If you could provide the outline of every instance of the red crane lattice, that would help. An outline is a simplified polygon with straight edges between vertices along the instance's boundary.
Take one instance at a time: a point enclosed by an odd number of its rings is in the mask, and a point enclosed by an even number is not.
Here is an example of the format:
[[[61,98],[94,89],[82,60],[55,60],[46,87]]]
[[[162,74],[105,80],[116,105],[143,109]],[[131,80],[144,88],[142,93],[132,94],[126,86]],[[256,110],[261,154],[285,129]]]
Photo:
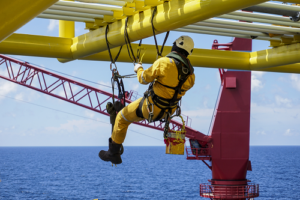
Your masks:
[[[54,73],[25,62],[20,61],[0,54],[0,69],[6,69],[5,72],[0,74],[0,78],[13,82],[26,87],[60,99],[96,112],[109,116],[110,115],[106,112],[105,103],[112,99],[113,94],[71,79]],[[136,124],[158,130],[163,131],[164,127],[164,123],[160,122],[148,123],[147,119],[139,122],[133,122]],[[205,140],[207,136],[189,127],[186,127],[186,137],[194,139],[198,139]],[[182,123],[172,120],[170,121],[170,129],[175,130],[180,130],[182,126]],[[130,92],[126,100],[126,103],[131,103],[131,99],[133,92]],[[115,99],[119,98],[115,95],[114,94]]]

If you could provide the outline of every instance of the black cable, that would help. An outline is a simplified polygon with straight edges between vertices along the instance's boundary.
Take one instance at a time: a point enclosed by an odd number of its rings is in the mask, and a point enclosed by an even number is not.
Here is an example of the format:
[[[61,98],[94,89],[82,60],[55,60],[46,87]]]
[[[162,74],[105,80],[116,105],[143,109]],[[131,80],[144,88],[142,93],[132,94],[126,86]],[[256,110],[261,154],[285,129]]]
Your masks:
[[[132,61],[132,62],[136,62],[136,58],[133,52],[133,51],[129,37],[128,30],[127,32],[128,21],[128,17],[127,17],[125,22],[124,35],[125,41],[127,48],[128,53],[130,58]]]
[[[169,34],[170,31],[169,31],[166,33],[164,41],[160,51],[159,52],[159,48],[157,42],[155,31],[154,24],[153,22],[155,14],[157,10],[157,7],[155,7],[152,14],[151,22],[153,34],[154,39],[157,52],[157,55],[162,57],[162,53],[166,42],[168,38]]]
[[[119,51],[116,56],[114,60],[112,57],[111,50],[110,51],[109,43],[107,37],[108,32],[109,28],[109,24],[108,26],[107,24],[105,32],[105,36],[107,47],[109,54],[111,62],[114,63],[116,62],[119,56],[123,46],[120,47]]]
[[[22,100],[7,96],[3,95],[0,95],[1,96],[7,98],[14,99],[12,100],[18,101],[29,104],[40,107],[55,111],[71,115],[87,119],[95,121],[106,124],[110,124],[110,123],[98,120],[92,118],[86,117],[79,115],[67,112],[61,110],[55,109],[45,106],[44,106],[37,104]],[[137,133],[141,135],[148,136],[146,137],[152,138],[160,141],[163,141],[159,139],[142,133],[129,129],[128,129],[129,131]]]
[[[141,49],[139,48],[137,48],[137,60],[140,61],[139,58],[140,60]],[[138,46],[141,47],[142,43],[142,39],[141,39]]]

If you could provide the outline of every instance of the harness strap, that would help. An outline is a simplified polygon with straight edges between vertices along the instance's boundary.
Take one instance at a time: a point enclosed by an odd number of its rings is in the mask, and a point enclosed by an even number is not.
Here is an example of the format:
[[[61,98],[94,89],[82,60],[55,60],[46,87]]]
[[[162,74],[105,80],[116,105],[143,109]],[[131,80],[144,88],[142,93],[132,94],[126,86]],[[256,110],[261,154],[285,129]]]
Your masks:
[[[160,97],[154,93],[153,89],[151,87],[150,94],[151,98],[155,105],[161,109],[167,109],[171,108],[172,109],[176,107],[178,102],[182,99],[181,98],[177,99],[173,102],[169,99],[167,99]],[[165,107],[162,107],[163,106]],[[168,108],[165,108],[166,107]]]
[[[136,115],[141,118],[144,118],[142,111],[142,107],[144,103],[145,99],[146,101],[146,96],[144,96],[140,102],[138,107],[136,111]],[[160,113],[158,115],[153,121],[157,121],[161,119],[166,111],[168,109],[161,109]]]
[[[142,111],[142,107],[144,102],[146,98],[146,96],[145,94],[140,102],[138,107],[136,111],[136,115],[141,118],[144,118]]]
[[[165,85],[158,81],[155,82],[158,83],[165,87],[169,88],[170,89],[176,90],[177,87],[173,87]],[[183,92],[187,90],[180,89],[182,90],[180,91],[184,91]]]
[[[154,121],[156,121],[160,120],[163,116],[166,110],[167,109],[161,109],[160,113],[159,114],[155,119]]]

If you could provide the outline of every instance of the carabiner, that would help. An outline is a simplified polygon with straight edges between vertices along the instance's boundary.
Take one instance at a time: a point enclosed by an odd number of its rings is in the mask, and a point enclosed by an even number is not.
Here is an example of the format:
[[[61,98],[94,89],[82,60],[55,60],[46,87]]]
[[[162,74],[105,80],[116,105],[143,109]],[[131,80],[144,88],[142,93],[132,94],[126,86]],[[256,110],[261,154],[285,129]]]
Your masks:
[[[110,66],[110,70],[112,71],[116,70],[117,72],[117,67],[115,63],[111,63]],[[114,64],[114,68],[112,68],[112,64]]]
[[[153,122],[153,118],[154,114],[153,111],[154,113],[154,104],[149,102],[148,97],[146,97],[147,110],[149,114],[148,121],[149,123]],[[151,112],[150,110],[150,106],[152,106]]]
[[[154,104],[150,103],[150,104],[152,107],[152,111],[149,110],[149,108],[147,108],[149,115],[148,123],[149,121],[149,123],[153,122],[154,112],[153,114],[154,108]]]

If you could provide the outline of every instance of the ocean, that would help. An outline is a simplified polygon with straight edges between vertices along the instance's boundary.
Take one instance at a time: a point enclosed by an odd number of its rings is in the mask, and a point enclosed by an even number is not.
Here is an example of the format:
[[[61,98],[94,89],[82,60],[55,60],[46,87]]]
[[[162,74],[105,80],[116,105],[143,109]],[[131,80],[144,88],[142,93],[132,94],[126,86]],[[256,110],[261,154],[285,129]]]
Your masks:
[[[126,147],[122,158],[124,162],[116,167],[107,162],[101,161],[98,157],[98,151],[108,147],[0,147],[0,199],[6,200],[13,199],[45,199],[49,200],[56,199],[131,199],[206,199],[199,196],[199,183],[207,183],[211,177],[211,171],[200,161],[187,161],[186,156],[166,155],[164,147]],[[248,179],[260,185],[260,195],[257,199],[300,199],[300,146],[254,146],[249,149],[253,172],[248,172]]]

